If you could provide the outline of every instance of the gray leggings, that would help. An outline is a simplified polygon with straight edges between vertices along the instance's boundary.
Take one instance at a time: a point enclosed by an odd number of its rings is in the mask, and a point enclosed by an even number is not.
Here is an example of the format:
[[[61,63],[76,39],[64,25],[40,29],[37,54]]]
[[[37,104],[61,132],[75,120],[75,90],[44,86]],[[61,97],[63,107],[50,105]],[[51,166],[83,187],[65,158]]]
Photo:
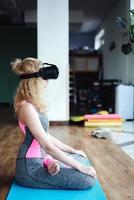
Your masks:
[[[66,168],[61,162],[60,167],[60,172],[57,174],[53,176],[49,174],[47,168],[43,166],[43,159],[37,158],[22,159],[20,157],[16,162],[16,174],[15,178],[16,182],[23,186],[28,187],[35,188],[62,189],[86,189],[90,187],[95,186],[94,185],[96,181],[93,177],[86,175],[72,168]],[[71,154],[75,159],[84,164],[86,163],[86,159],[83,157],[79,155],[75,154]]]

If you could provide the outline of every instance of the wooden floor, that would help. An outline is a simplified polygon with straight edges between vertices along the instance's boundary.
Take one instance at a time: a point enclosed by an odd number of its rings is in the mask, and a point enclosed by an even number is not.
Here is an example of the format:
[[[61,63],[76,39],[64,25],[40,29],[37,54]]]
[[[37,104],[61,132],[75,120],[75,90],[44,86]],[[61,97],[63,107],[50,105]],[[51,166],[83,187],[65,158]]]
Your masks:
[[[86,152],[93,165],[97,171],[98,177],[105,192],[108,200],[134,200],[134,161],[127,155],[116,145],[107,140],[101,140],[94,138],[90,136],[90,132],[88,128],[73,126],[51,126],[50,133],[64,142],[76,148],[81,149]],[[23,139],[21,134],[15,123],[11,124],[0,124],[0,200],[4,200],[5,199],[15,173],[15,161],[18,149]]]

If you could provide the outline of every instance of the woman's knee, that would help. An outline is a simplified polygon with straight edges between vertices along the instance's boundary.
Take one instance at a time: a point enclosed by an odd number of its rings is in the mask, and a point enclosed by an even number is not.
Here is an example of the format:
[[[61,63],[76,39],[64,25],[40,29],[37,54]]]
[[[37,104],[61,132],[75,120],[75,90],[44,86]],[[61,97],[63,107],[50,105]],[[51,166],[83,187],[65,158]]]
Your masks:
[[[84,177],[82,181],[81,179],[81,184],[82,182],[81,187],[80,189],[86,189],[90,188],[94,186],[96,182],[96,179],[90,176],[86,176],[86,178]]]

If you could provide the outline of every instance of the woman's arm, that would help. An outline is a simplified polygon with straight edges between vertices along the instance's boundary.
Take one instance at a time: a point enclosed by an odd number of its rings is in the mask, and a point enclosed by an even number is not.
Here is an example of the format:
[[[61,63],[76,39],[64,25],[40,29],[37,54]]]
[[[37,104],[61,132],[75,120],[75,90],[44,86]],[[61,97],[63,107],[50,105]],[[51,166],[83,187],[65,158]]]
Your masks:
[[[81,155],[85,157],[87,157],[85,153],[83,151],[75,149],[74,148],[67,145],[57,139],[51,135],[49,133],[49,136],[51,140],[52,143],[63,151],[71,153],[73,153]]]
[[[30,130],[33,135],[38,141],[42,147],[43,147],[46,152],[54,157],[58,160],[80,171],[86,174],[91,175],[95,177],[95,172],[89,167],[83,165],[77,161],[73,158],[67,155],[53,144],[50,139],[48,135],[45,132],[44,128],[43,128],[39,118],[39,116],[33,105],[29,103],[27,103],[23,105],[20,110],[20,114],[19,116],[21,121],[25,123],[25,124]]]
[[[53,144],[63,151],[67,152],[74,153],[74,149],[71,147],[65,144],[57,139],[51,135],[49,134],[50,139]]]

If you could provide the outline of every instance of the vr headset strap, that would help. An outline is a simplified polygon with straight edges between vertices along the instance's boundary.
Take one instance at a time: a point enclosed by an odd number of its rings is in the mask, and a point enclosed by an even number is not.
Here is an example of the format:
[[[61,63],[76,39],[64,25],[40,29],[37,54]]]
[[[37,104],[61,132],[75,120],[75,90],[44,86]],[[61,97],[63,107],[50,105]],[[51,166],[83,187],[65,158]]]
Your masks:
[[[30,74],[26,74],[20,75],[20,79],[27,79],[35,77],[36,78],[40,76],[39,72],[37,72]]]

